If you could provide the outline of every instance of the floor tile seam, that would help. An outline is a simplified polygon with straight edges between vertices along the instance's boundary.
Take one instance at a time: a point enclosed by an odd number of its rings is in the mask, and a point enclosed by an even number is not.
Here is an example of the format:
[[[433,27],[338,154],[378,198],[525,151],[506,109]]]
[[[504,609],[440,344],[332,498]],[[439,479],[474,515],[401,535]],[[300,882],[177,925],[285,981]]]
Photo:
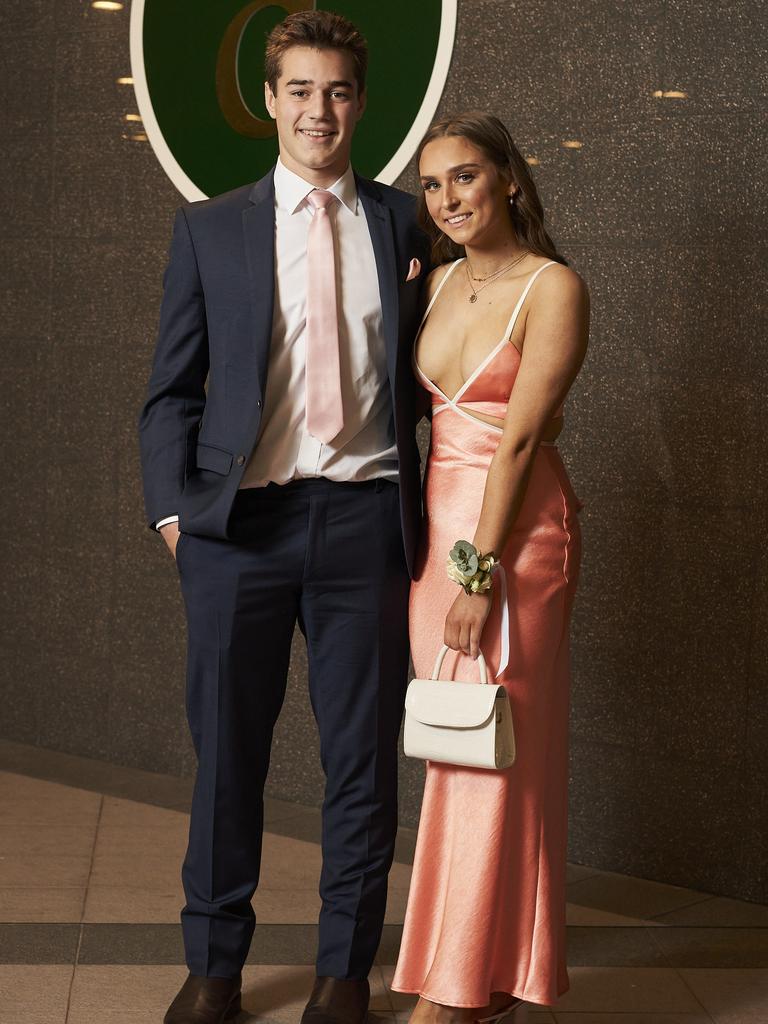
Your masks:
[[[683,985],[690,994],[697,1004],[701,1007],[701,1011],[712,1024],[718,1024],[701,1001],[679,968],[672,967],[675,975],[679,978]],[[738,968],[730,968],[733,969],[740,969]]]
[[[655,915],[651,915],[649,919],[652,920],[659,920],[668,915],[677,913],[681,911],[697,905],[713,901],[719,897],[714,894],[710,894],[703,899],[695,901],[692,903],[669,910],[663,911]]]
[[[652,949],[656,949],[666,966],[674,971],[675,968],[671,961],[669,951],[662,946],[661,942],[657,940],[654,932],[658,929],[646,926],[644,930],[649,941]]]
[[[63,1024],[67,1024],[69,1020],[75,976],[76,968],[76,962],[71,964],[71,968],[68,986],[67,989],[67,997]]]
[[[583,882],[600,874],[601,870],[596,868],[592,870],[590,867],[590,873],[582,876],[569,882],[566,882],[566,888],[573,885]],[[574,862],[569,862],[580,868],[589,867],[588,865],[575,864]]]
[[[696,898],[660,913],[670,913],[716,898],[717,894],[693,890],[686,886],[680,886],[673,883],[660,881],[656,879],[646,878],[640,876],[624,874],[620,872],[604,871],[597,869],[594,874],[567,883],[566,888],[571,892],[590,880],[594,886],[594,878],[601,875],[606,876],[611,880],[620,879],[622,883],[627,882],[636,882],[654,887],[659,887],[671,889],[677,889],[688,893]],[[652,919],[655,915],[644,915]]]
[[[96,827],[95,827],[87,876],[85,882],[80,917],[80,930],[78,938],[78,944],[75,956],[75,965],[77,964],[82,940],[83,927],[86,909],[93,871],[95,859],[95,854],[99,836],[105,799],[102,793],[100,800],[96,820]]]
[[[701,898],[697,898],[689,903],[682,904],[674,908],[656,915],[650,915],[650,920],[656,920],[662,916],[679,912],[701,904],[706,903],[718,898],[717,894],[701,894]]]

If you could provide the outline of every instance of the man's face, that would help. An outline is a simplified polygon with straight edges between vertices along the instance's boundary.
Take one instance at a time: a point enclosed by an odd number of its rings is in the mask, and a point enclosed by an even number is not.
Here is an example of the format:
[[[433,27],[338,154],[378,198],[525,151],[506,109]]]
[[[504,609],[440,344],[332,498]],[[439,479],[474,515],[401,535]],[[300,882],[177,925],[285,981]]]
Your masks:
[[[354,74],[354,60],[347,51],[295,46],[287,50],[283,56],[275,95],[265,82],[265,102],[270,115],[276,120],[282,161],[288,168],[316,185],[330,185],[345,171],[350,161],[351,142],[355,127],[365,108],[365,94],[359,94]]]

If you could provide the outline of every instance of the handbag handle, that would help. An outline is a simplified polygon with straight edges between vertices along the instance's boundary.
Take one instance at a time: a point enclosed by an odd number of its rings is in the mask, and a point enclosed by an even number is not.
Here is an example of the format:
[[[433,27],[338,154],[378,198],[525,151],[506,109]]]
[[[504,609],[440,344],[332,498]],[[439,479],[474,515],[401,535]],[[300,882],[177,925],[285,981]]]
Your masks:
[[[443,644],[437,656],[432,672],[431,679],[437,681],[440,673],[445,656],[449,649],[447,645]],[[487,684],[487,669],[485,660],[482,652],[479,652],[477,662],[479,667],[480,681],[483,684]]]

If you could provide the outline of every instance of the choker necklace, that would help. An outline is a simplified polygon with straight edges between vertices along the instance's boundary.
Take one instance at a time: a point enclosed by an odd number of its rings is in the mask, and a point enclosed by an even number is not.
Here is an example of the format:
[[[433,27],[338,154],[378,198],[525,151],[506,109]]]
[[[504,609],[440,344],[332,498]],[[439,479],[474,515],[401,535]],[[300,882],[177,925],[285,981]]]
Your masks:
[[[473,277],[470,270],[468,257],[465,261],[465,265],[467,276],[472,293],[469,297],[469,301],[473,303],[477,302],[477,297],[480,292],[508,271],[517,265],[528,255],[528,251],[524,250],[514,261],[490,275],[484,278]],[[483,282],[479,288],[475,288],[473,281],[474,280]]]

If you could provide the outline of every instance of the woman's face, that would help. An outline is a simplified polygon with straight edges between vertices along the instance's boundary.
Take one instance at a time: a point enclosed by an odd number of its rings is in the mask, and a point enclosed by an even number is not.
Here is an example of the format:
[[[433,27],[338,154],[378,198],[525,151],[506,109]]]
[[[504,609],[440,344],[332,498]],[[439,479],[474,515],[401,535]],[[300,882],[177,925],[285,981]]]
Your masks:
[[[420,158],[419,171],[429,213],[438,228],[459,245],[482,245],[497,240],[500,233],[507,234],[511,229],[511,221],[506,212],[510,197],[518,189],[514,183],[503,178],[496,167],[483,152],[465,138],[449,136],[433,140],[424,147]]]

